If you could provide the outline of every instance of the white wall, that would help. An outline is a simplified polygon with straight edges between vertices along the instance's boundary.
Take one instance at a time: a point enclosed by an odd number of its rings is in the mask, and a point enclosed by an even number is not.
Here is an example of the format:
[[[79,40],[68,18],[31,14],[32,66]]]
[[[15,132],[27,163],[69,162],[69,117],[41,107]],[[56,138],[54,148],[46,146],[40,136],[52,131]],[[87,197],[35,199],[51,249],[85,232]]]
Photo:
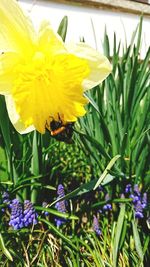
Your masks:
[[[106,24],[108,34],[111,41],[111,49],[112,45],[113,35],[115,31],[119,43],[120,39],[123,45],[126,39],[129,44],[131,39],[132,34],[136,27],[139,21],[139,16],[130,14],[122,13],[118,13],[110,11],[106,11],[94,8],[80,7],[69,5],[62,4],[55,2],[54,3],[46,1],[26,0],[19,0],[20,5],[28,12],[31,17],[35,27],[38,27],[40,23],[43,19],[48,19],[51,23],[54,29],[57,30],[59,24],[63,16],[67,15],[69,20],[69,24],[66,42],[72,40],[78,43],[80,37],[84,37],[85,41],[93,47],[102,50],[101,42],[103,39],[104,30]],[[150,18],[146,17],[145,16],[143,24],[143,37],[141,53],[143,58],[150,44]]]

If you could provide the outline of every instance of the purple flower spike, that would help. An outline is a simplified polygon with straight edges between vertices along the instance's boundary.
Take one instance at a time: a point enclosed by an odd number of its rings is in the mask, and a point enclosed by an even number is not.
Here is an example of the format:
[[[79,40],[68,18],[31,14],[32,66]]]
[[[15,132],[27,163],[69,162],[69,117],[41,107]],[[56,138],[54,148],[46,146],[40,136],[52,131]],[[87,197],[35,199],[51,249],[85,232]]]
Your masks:
[[[9,195],[9,194],[6,190],[4,193],[3,191],[2,197],[3,203],[9,203],[10,202]]]
[[[65,213],[66,211],[66,209],[65,200],[63,200],[58,202],[57,202],[55,206],[58,211],[61,212]]]
[[[131,193],[132,189],[132,188],[131,184],[127,184],[125,188],[125,193]]]
[[[101,235],[101,231],[99,225],[98,219],[94,214],[93,223],[93,229],[97,235]]]
[[[23,211],[22,206],[18,199],[14,199],[13,201],[12,199],[12,202],[10,206],[11,210],[11,215],[9,223],[9,225],[13,227],[15,229],[13,230],[22,229],[20,228],[24,227],[23,216]]]
[[[24,220],[24,225],[27,227],[32,224],[34,225],[37,224],[37,215],[38,217],[37,213],[36,213],[32,203],[28,200],[25,200],[24,203],[24,215],[23,222]]]
[[[64,200],[62,200],[58,202],[55,204],[55,207],[59,212],[66,213],[67,209],[66,211],[66,201]],[[57,200],[58,199],[65,196],[64,188],[62,184],[60,184],[58,185],[57,194],[58,196]],[[66,219],[59,219],[61,218],[57,219],[59,218],[55,219],[55,221],[58,228],[61,224],[62,224],[66,222]]]
[[[58,211],[60,212],[64,212],[65,214],[66,210],[65,200],[60,200],[62,201],[57,202],[55,206]],[[56,198],[58,199],[65,196],[64,188],[62,184],[59,184],[58,186],[57,193],[58,197]]]
[[[130,198],[132,198],[133,203],[136,204],[139,200],[140,202],[141,197],[140,199],[140,196],[139,196],[132,194],[131,193]]]
[[[10,204],[9,194],[6,190],[4,193],[3,191],[2,198],[2,202],[3,204],[7,204],[9,208]],[[5,207],[0,210],[4,213],[6,209],[6,207]]]
[[[60,198],[61,197],[65,196],[64,188],[65,187],[61,184],[58,185],[57,194]]]
[[[130,194],[130,198],[132,198],[133,204],[134,205],[135,217],[136,218],[140,219],[144,217],[144,216],[143,212],[147,205],[147,193],[144,193],[142,198],[141,192],[138,185],[136,183],[134,186],[133,193]]]
[[[143,218],[144,217],[143,212],[143,207],[141,201],[138,201],[134,207],[135,211],[135,218]]]

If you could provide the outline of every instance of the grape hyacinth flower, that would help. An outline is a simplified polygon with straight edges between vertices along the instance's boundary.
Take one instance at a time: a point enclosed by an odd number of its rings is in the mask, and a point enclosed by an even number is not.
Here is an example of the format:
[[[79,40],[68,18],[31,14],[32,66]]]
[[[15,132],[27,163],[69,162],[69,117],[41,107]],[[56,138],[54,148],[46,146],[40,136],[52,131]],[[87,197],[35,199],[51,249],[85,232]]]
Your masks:
[[[26,227],[32,224],[34,225],[37,224],[37,215],[38,217],[37,213],[36,213],[32,203],[28,200],[25,200],[24,203],[24,219],[23,217],[24,224]]]
[[[58,197],[61,198],[59,197],[64,197],[65,196],[64,187],[62,184],[59,184],[57,190]]]
[[[15,230],[20,229],[24,227],[23,212],[22,206],[18,199],[13,199],[11,204],[10,205],[11,211],[11,215],[9,225],[13,227],[14,229]]]
[[[48,203],[44,201],[42,204],[42,207],[45,207],[43,208],[47,207]],[[49,215],[49,212],[45,211],[44,210],[44,215],[47,216]]]
[[[136,218],[142,218],[144,217],[143,212],[147,205],[147,193],[144,193],[142,198],[140,194],[139,199],[138,201],[134,203],[135,217]]]
[[[131,193],[132,189],[132,188],[131,184],[127,184],[125,188],[125,193]]]
[[[134,195],[136,194],[132,194],[131,193],[130,198],[132,198],[133,205],[134,204],[135,204],[139,201],[141,200],[140,196]]]
[[[2,197],[2,201],[4,204],[8,204],[8,208],[9,206],[10,202],[9,195],[9,194],[6,190],[4,193],[3,191]],[[5,212],[5,208],[2,208],[1,211],[4,212]]]
[[[4,193],[3,191],[2,197],[3,203],[9,204],[10,203],[9,194],[6,190]]]
[[[112,205],[110,203],[107,203],[103,206],[103,210],[106,211],[112,210]],[[110,198],[109,194],[106,194],[105,199],[105,201],[109,201],[110,199]]]
[[[143,213],[143,209],[142,202],[141,201],[137,201],[135,205],[134,206],[135,214],[135,218],[143,218],[144,217]]]
[[[99,225],[98,219],[94,214],[93,223],[93,228],[94,232],[98,235],[101,235],[101,231]]]
[[[132,187],[129,185],[127,185],[125,191],[126,193],[130,193],[129,197],[133,199],[132,200],[134,207],[135,214],[135,218],[140,219],[144,217],[143,212],[147,205],[147,193],[143,193],[143,197],[142,198],[141,192],[139,188],[138,184],[135,184],[132,191]],[[128,189],[130,190],[127,190]]]
[[[59,212],[66,213],[66,204],[65,200],[62,200],[58,202],[55,204],[55,207]],[[64,188],[65,187],[61,184],[58,185],[57,193],[58,197],[57,199],[58,199],[65,196]],[[66,221],[66,219],[59,218],[55,219],[55,220],[57,227],[58,227]]]

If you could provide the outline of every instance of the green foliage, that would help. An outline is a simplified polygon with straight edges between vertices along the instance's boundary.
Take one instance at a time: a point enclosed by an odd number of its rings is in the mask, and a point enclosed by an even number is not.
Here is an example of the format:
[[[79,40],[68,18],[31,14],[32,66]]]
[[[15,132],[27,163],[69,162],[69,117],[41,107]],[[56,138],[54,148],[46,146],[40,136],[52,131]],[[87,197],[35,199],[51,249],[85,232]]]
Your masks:
[[[149,64],[150,54],[150,50],[149,48],[144,59],[140,60],[139,54],[140,50],[142,23],[142,19],[141,19],[138,30],[138,32],[134,33],[130,46],[124,49],[122,57],[119,56],[120,50],[120,43],[116,46],[116,37],[114,34],[114,46],[113,57],[110,56],[109,47],[109,39],[106,32],[104,38],[104,51],[113,64],[113,71],[105,81],[99,86],[90,91],[86,95],[90,103],[87,110],[88,111],[86,116],[80,119],[80,125],[78,128],[82,144],[91,158],[93,165],[93,160],[100,171],[102,171],[108,163],[110,159],[118,154],[122,156],[116,165],[118,168],[113,170],[116,172],[116,176],[124,175],[128,178],[136,179],[138,177],[147,181],[150,177],[148,171],[149,171],[150,129],[150,78]],[[135,43],[136,33],[137,35],[137,42]]]

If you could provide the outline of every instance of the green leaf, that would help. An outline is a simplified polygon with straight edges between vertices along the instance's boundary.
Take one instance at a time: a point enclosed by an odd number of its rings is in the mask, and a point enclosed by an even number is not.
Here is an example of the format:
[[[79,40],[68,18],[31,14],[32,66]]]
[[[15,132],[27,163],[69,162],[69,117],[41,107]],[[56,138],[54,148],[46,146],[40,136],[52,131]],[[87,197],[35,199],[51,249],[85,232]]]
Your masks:
[[[39,176],[40,172],[40,166],[42,154],[42,152],[40,140],[40,134],[39,136],[38,132],[34,131],[32,147],[32,152],[33,158],[32,156],[31,170],[32,174],[36,176]],[[32,203],[36,203],[37,198],[38,194],[38,192],[34,182],[34,178],[32,181],[31,194],[31,199]]]
[[[108,173],[118,159],[119,157],[120,159],[120,155],[116,155],[115,157],[111,159],[111,160],[102,174],[98,180],[96,184],[93,189],[94,190],[100,185],[105,178]]]
[[[83,138],[87,139],[90,143],[94,145],[95,147],[99,152],[100,153],[107,159],[110,159],[110,157],[107,152],[106,152],[104,148],[97,140],[90,136],[81,132],[79,132],[77,133],[83,137]]]
[[[115,235],[113,245],[113,267],[117,267],[117,262],[119,250],[119,244],[121,239],[121,235],[123,226],[125,213],[125,209],[126,205],[125,204],[121,204],[120,212],[119,215],[115,231]]]
[[[10,253],[6,247],[5,247],[2,235],[0,233],[0,248],[7,258],[11,261],[13,261],[13,259]]]
[[[0,125],[1,131],[3,136],[7,151],[8,155],[10,155],[11,145],[10,130],[10,126],[9,122],[8,115],[6,108],[5,100],[3,96],[0,95]]]
[[[40,173],[39,167],[40,169],[39,164],[39,149],[38,138],[38,134],[35,130],[34,133],[33,137],[32,152],[32,156],[33,154],[32,158],[31,171],[34,174],[32,175],[39,176],[39,171]]]
[[[132,220],[133,233],[135,244],[136,250],[141,260],[142,263],[143,261],[143,254],[144,254],[143,252],[141,243],[139,234],[137,226],[137,222],[134,220]]]
[[[49,213],[62,218],[73,220],[79,220],[79,218],[78,217],[74,215],[70,215],[67,213],[58,212],[58,211],[53,209],[41,207],[42,206],[35,206],[36,211],[37,210],[44,211],[50,212]]]
[[[67,32],[68,22],[68,18],[66,15],[62,20],[60,24],[57,33],[58,31],[58,33],[61,37],[63,41],[65,41]]]
[[[85,92],[84,95],[88,100],[97,112],[100,113],[99,110],[99,108],[97,104],[94,100],[90,95],[89,93]]]
[[[108,58],[110,55],[110,49],[109,40],[106,29],[105,27],[104,38],[103,47],[104,53]]]

